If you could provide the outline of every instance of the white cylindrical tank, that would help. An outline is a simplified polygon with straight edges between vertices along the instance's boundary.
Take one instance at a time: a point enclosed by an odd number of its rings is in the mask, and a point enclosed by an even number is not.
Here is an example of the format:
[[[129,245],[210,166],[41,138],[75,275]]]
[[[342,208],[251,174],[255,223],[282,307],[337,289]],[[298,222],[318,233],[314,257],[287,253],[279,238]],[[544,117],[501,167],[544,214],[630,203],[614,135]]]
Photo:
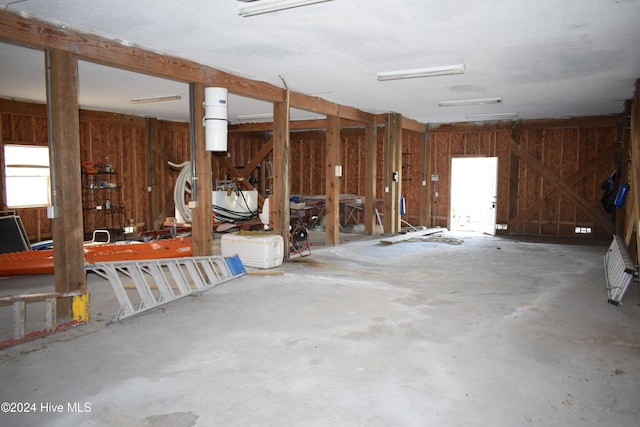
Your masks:
[[[227,104],[228,92],[227,88],[217,87],[207,87],[205,90],[205,103],[204,101],[205,113],[204,120],[206,148],[207,151],[227,151],[227,139],[228,125],[227,114],[228,108]]]

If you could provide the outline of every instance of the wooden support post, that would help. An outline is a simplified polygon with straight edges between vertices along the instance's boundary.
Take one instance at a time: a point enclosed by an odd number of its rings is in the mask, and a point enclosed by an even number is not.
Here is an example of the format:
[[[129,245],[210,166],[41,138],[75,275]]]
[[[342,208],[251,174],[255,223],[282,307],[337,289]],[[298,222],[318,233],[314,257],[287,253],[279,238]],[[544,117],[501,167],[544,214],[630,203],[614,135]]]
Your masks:
[[[520,164],[519,157],[513,153],[511,153],[510,164],[509,192],[508,209],[510,221],[518,215],[519,174]],[[512,140],[518,145],[520,145],[520,121],[514,121],[512,125]],[[515,233],[517,230],[507,230],[511,233]]]
[[[157,177],[155,177],[152,171],[155,170],[155,162],[157,158],[156,149],[159,145],[159,139],[158,120],[154,118],[147,118],[147,184],[149,209],[146,214],[145,221],[149,229],[155,230],[156,220],[161,214],[160,188],[156,184]]]
[[[637,152],[638,141],[634,140],[634,136],[630,129],[634,126],[632,118],[634,101],[627,101],[625,108],[625,121],[630,128],[626,133],[627,142],[622,144],[624,148],[623,155],[625,160],[622,166],[624,180],[619,180],[619,183],[629,182],[633,187],[636,178],[634,174],[634,166],[638,161],[633,159]],[[637,206],[635,199],[637,194],[631,187],[622,214],[624,216],[625,230],[623,235],[627,248],[633,248],[634,235],[636,231]],[[640,248],[636,251],[640,254]]]
[[[364,218],[365,234],[371,235],[378,232],[376,228],[376,217],[375,212],[377,196],[376,188],[377,184],[376,180],[377,174],[377,126],[374,119],[374,123],[369,123],[365,125],[365,175],[364,179],[365,193]]]
[[[391,113],[386,114],[386,122],[384,128],[385,135],[383,147],[384,163],[384,194],[383,198],[384,202],[383,209],[384,234],[392,234],[393,232],[392,220],[394,213],[394,208],[392,190],[394,187],[392,180],[393,172],[393,155],[394,151],[391,146],[391,138],[390,134],[391,124]]]
[[[625,102],[625,111],[618,116],[618,126],[617,137],[618,149],[616,161],[616,166],[618,169],[618,185],[629,182],[629,170],[630,160],[629,156],[630,142],[630,135],[628,127],[630,126],[629,120],[631,113],[631,100]],[[628,224],[627,220],[628,210],[626,209],[616,209],[615,213],[616,235],[623,236],[628,248],[630,240],[627,235],[628,228]],[[629,201],[633,198],[628,198]]]
[[[54,200],[57,204],[57,215],[52,222],[52,235],[54,243],[54,254],[55,289],[59,294],[78,290],[86,293],[86,275],[84,271],[83,230],[80,163],[78,84],[78,59],[73,53],[53,49],[49,54],[50,79],[48,79],[50,97],[49,101],[51,114],[49,120],[53,145],[53,157],[52,172],[55,184],[55,196]],[[71,299],[65,297],[57,306],[57,317],[63,319],[72,317]]]
[[[629,174],[630,186],[630,200],[633,200],[633,207],[628,203],[626,209],[631,210],[632,213],[627,220],[635,226],[636,248],[640,248],[640,223],[639,219],[640,213],[640,104],[640,79],[636,81],[635,93],[631,109],[630,132],[629,136],[630,140],[631,164],[631,169]],[[635,261],[637,265],[640,258],[640,249],[638,249]]]
[[[385,234],[394,234],[399,232],[401,220],[400,215],[400,198],[402,194],[402,116],[397,113],[389,113],[387,124],[388,145],[387,153],[389,158],[385,159],[388,166],[388,170],[389,176],[385,179],[389,184],[388,192],[385,193],[384,219],[385,223]]]
[[[211,209],[212,203],[212,170],[211,153],[206,151],[205,134],[205,129],[202,125],[204,117],[205,108],[201,108],[204,102],[205,84],[194,84],[193,89],[194,117],[194,121],[191,125],[191,131],[195,133],[195,151],[192,155],[192,162],[195,162],[196,169],[197,185],[196,193],[197,201],[197,205],[192,211],[192,234],[193,256],[213,256],[212,213]]]
[[[431,214],[432,216],[431,207],[431,174],[430,149],[430,141],[429,128],[427,124],[425,128],[424,142],[422,155],[423,157],[423,173],[420,190],[420,225],[431,227]]]
[[[289,235],[290,219],[290,178],[289,174],[290,160],[290,142],[289,121],[290,117],[289,100],[288,94],[284,103],[274,103],[273,166],[273,193],[270,198],[270,221],[275,233],[282,236],[284,245],[284,260],[289,261],[289,243],[290,239]]]
[[[395,223],[393,233],[399,233],[401,226],[401,211],[400,200],[403,194],[402,184],[403,180],[403,118],[401,114],[394,113],[392,116],[392,126],[391,131],[392,147],[395,147],[395,164],[394,169],[398,172],[397,177],[397,182],[395,182],[395,192],[396,214],[393,218]]]
[[[336,165],[341,168],[340,159],[340,118],[337,116],[327,116],[326,148],[325,146],[326,158],[325,168],[326,187],[325,224],[326,244],[330,246],[334,246],[339,244],[340,219],[339,216],[340,202],[339,198],[341,187],[341,177],[337,176]]]

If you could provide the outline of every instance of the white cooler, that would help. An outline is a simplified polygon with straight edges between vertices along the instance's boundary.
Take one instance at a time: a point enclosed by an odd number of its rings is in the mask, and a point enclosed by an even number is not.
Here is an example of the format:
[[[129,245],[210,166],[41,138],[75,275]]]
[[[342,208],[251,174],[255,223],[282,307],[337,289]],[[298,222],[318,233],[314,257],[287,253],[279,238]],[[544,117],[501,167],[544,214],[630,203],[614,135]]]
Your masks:
[[[221,239],[221,251],[223,257],[231,257],[237,254],[244,265],[250,267],[263,268],[267,269],[282,265],[284,255],[283,246],[283,240],[281,236],[272,234],[244,235],[237,233],[225,233]]]

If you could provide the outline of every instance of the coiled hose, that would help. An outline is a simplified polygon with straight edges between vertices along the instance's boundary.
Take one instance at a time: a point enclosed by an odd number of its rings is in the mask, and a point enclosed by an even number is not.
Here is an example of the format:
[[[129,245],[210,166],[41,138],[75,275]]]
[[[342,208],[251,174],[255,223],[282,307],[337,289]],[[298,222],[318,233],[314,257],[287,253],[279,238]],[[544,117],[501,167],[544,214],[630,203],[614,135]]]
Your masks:
[[[177,169],[182,168],[177,178],[174,188],[174,200],[176,208],[178,212],[186,223],[192,223],[192,214],[187,201],[185,201],[185,194],[191,194],[191,184],[192,180],[191,171],[191,161],[187,161],[180,164],[169,162],[169,165]]]
[[[191,184],[192,180],[191,171],[191,161],[187,161],[180,164],[169,162],[169,165],[177,169],[182,168],[177,178],[174,188],[174,200],[176,208],[178,212],[186,223],[192,223],[192,213],[184,194],[191,194]],[[242,191],[236,190],[236,193],[242,198],[247,212],[234,211],[220,206],[212,206],[212,210],[216,213],[216,217],[224,221],[231,222],[253,219],[258,216],[258,210],[252,211]]]

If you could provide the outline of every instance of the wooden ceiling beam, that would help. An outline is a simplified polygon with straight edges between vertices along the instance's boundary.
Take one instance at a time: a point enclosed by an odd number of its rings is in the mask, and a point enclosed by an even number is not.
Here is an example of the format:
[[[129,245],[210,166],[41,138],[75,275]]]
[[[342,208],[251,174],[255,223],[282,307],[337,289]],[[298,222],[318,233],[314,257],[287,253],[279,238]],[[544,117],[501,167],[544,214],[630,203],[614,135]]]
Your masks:
[[[229,125],[228,133],[266,132],[273,132],[273,122],[260,122],[258,123],[248,123]],[[326,119],[318,119],[314,120],[296,120],[290,122],[290,131],[303,131],[320,130],[325,131],[327,126]],[[358,121],[341,118],[340,125],[342,130],[352,128],[360,128],[364,129],[366,124]]]
[[[417,121],[409,118],[403,117],[402,119],[402,123],[401,125],[403,130],[412,131],[418,133],[425,133],[427,128],[424,124]]]
[[[305,95],[295,92],[290,92],[290,98],[289,102],[291,108],[296,108],[320,114],[335,116],[339,116],[340,105],[336,104],[318,97]]]
[[[9,12],[0,11],[0,40],[34,49],[55,49],[76,54],[80,59],[124,69],[186,82],[205,82],[205,69],[201,64],[183,59],[146,50],[136,46],[128,45],[121,41],[107,38],[93,34],[77,32],[39,20],[28,18]]]
[[[230,93],[264,101],[278,103],[284,102],[287,90],[268,83],[249,79],[234,75],[194,61],[145,49],[122,41],[88,33],[83,33],[31,18],[26,18],[11,12],[0,11],[0,41],[35,49],[55,49],[74,53],[80,59],[112,67],[188,83],[199,83],[227,87]],[[327,115],[333,115],[348,119],[369,123],[373,122],[373,115],[361,111],[355,108],[336,104],[317,97],[291,92],[289,103],[290,107]]]
[[[0,111],[10,111],[14,113],[19,114],[39,116],[47,116],[47,108],[46,104],[39,104],[31,103],[23,101],[17,101],[5,99],[0,99]]]
[[[218,84],[228,88],[230,93],[270,102],[283,102],[285,94],[284,90],[270,84],[239,77],[194,61],[141,48],[116,39],[110,39],[99,35],[74,31],[39,20],[24,17],[10,12],[0,11],[0,41],[35,49],[56,49],[73,53],[83,60],[117,68],[187,83]]]
[[[350,111],[354,114],[349,114],[353,117],[358,117],[360,120],[354,118],[350,119],[343,116],[347,110],[343,107],[340,107],[340,123],[341,129],[350,128],[364,128],[366,124],[373,124],[374,120],[368,121],[369,116],[358,115],[356,108]],[[237,132],[241,133],[248,132],[271,132],[273,129],[273,122],[262,122],[258,123],[248,123],[229,126],[229,132]],[[315,120],[298,120],[290,122],[290,130],[326,130],[327,126],[326,119],[317,119]],[[402,129],[419,133],[425,133],[427,129],[425,125],[412,119],[403,118],[402,123]],[[386,114],[375,116],[371,114],[371,118],[378,117],[378,125],[386,123]]]
[[[340,106],[339,112],[340,124],[341,127],[349,126],[349,124],[344,122],[350,120],[356,122],[364,124],[374,124],[375,114],[367,113],[355,108],[347,106]]]
[[[353,107],[345,106],[328,101],[318,97],[303,94],[291,91],[290,94],[290,104],[291,108],[295,108],[323,115],[338,117],[342,119],[352,120],[364,123],[373,123],[374,118],[373,114],[367,113]]]
[[[520,121],[512,121],[505,120],[501,121],[475,122],[439,124],[429,124],[429,133],[438,133],[473,132],[505,130],[512,130],[513,123],[517,123]]]
[[[537,129],[568,128],[583,129],[588,128],[611,127],[617,127],[618,115],[608,115],[606,116],[593,116],[558,119],[543,119],[522,121],[521,124],[523,130],[528,129]]]
[[[241,77],[213,68],[206,66],[206,84],[208,85],[228,88],[230,93],[237,95],[268,102],[284,102],[286,94],[286,90],[265,82],[253,80]]]

